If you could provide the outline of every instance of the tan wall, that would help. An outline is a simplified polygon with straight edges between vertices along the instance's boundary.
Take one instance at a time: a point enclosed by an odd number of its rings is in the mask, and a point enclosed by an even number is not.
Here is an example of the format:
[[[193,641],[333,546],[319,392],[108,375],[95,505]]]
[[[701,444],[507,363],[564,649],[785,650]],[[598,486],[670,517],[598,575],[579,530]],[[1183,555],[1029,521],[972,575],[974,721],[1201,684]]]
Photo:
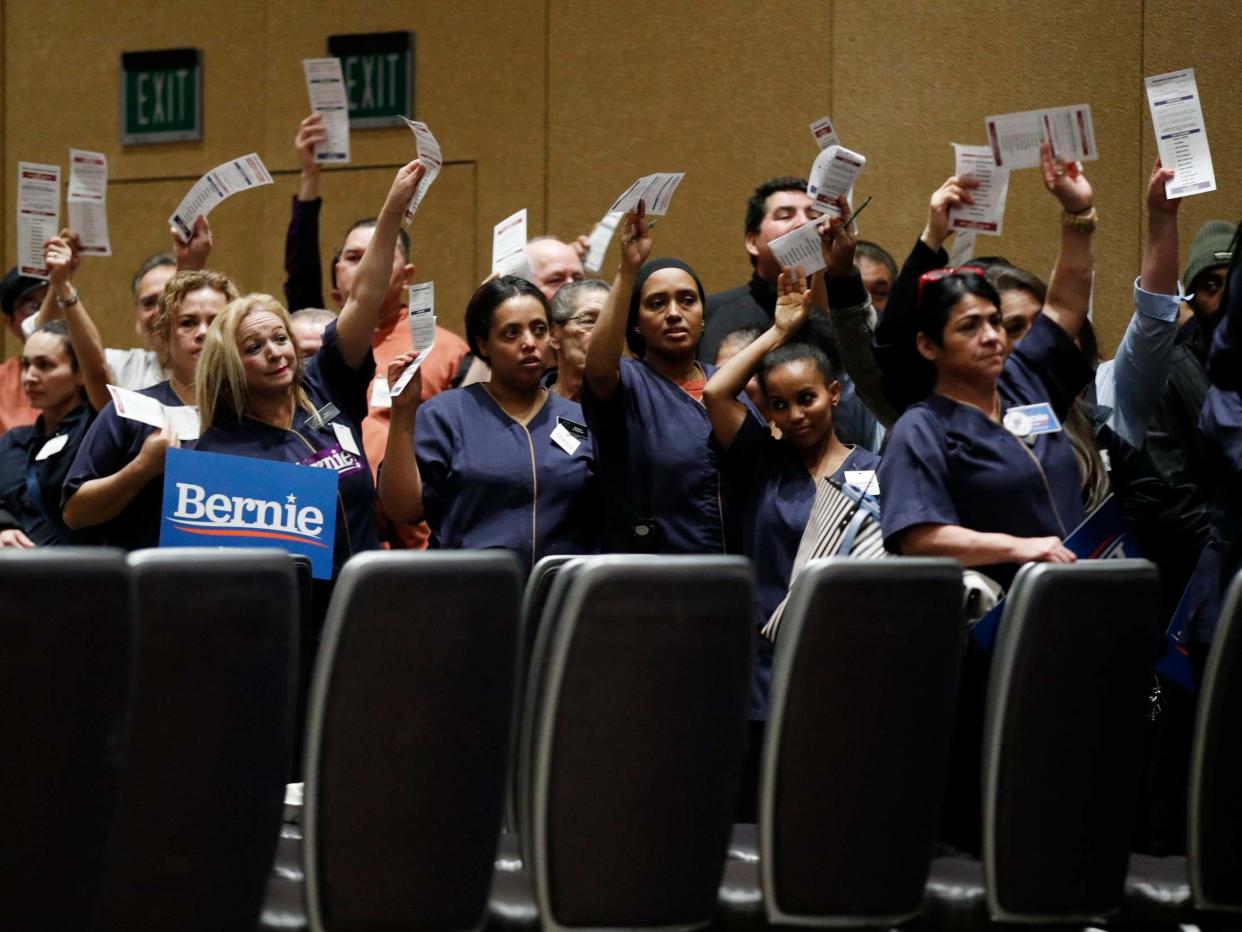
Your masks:
[[[864,233],[900,256],[921,228],[928,194],[952,171],[951,142],[982,142],[984,115],[1049,104],[1092,103],[1102,158],[1086,166],[1101,210],[1095,313],[1106,345],[1114,345],[1129,313],[1129,286],[1140,261],[1143,225],[1141,197],[1155,152],[1142,76],[1189,66],[1197,68],[1220,190],[1185,202],[1182,257],[1199,222],[1242,215],[1242,120],[1237,119],[1238,61],[1242,60],[1242,3],[1175,0],[998,0],[790,0],[784,3],[533,0],[375,5],[315,0],[217,0],[207,8],[171,3],[6,0],[0,25],[4,114],[0,147],[0,243],[6,268],[15,261],[14,174],[18,160],[66,163],[70,146],[105,151],[114,182],[108,193],[114,257],[86,260],[77,281],[110,346],[133,344],[128,282],[140,259],[167,244],[164,221],[195,177],[231,157],[258,150],[276,176],[275,186],[233,198],[211,216],[217,244],[213,262],[248,288],[281,294],[283,234],[298,173],[291,139],[307,107],[299,60],[325,54],[328,34],[406,29],[416,33],[415,113],[436,131],[448,162],[411,229],[419,278],[436,280],[441,320],[459,324],[467,296],[489,266],[491,224],[524,206],[533,228],[569,238],[589,228],[634,177],[654,170],[689,173],[656,237],[658,252],[682,256],[697,267],[710,291],[732,287],[750,274],[742,244],[744,203],[753,184],[774,174],[805,174],[816,151],[805,124],[826,113],[835,116],[843,141],[869,157],[857,192],[876,196],[863,221]],[[204,51],[205,138],[202,142],[122,148],[118,142],[119,53],[188,44]],[[326,261],[349,220],[376,212],[395,167],[414,154],[413,139],[404,128],[354,132],[352,167],[325,172],[321,245]],[[1032,170],[1013,177],[1004,238],[980,240],[980,248],[1046,274],[1055,258],[1057,211]],[[71,56],[48,22],[77,23]]]

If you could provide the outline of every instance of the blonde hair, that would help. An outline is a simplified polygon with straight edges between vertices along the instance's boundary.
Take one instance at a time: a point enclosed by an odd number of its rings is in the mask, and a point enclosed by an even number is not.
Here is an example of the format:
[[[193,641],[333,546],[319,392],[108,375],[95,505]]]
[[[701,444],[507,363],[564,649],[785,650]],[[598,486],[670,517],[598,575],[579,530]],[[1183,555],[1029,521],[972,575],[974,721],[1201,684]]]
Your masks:
[[[253,312],[267,312],[276,316],[292,339],[292,325],[289,313],[279,301],[267,294],[254,293],[232,300],[213,322],[207,333],[200,357],[195,380],[195,390],[201,425],[205,430],[224,415],[231,415],[239,421],[249,406],[248,384],[238,342],[238,334],[247,316]],[[312,414],[316,411],[302,388],[304,368],[300,353],[294,353],[294,378],[290,389],[299,405]]]
[[[207,287],[219,292],[230,301],[236,300],[240,293],[235,283],[223,273],[207,270],[190,270],[178,272],[169,279],[159,297],[159,310],[151,326],[152,344],[161,366],[167,369],[171,366],[170,347],[173,324],[188,293]]]

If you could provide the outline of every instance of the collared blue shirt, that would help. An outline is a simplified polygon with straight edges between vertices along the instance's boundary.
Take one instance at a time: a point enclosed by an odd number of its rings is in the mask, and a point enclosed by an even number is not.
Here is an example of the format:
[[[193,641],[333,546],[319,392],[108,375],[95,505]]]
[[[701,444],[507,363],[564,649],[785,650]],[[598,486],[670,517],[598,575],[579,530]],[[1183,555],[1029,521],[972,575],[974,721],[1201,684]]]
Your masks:
[[[137,457],[147,437],[155,431],[154,427],[118,415],[113,404],[109,403],[104,407],[86,434],[69,470],[62,493],[62,505],[87,481],[113,475]],[[163,474],[147,483],[122,513],[92,530],[101,535],[105,544],[130,550],[158,546],[163,496]],[[138,392],[171,407],[181,407],[182,403],[169,382],[165,381]],[[194,441],[182,441],[181,446],[187,449],[194,448]]]
[[[525,427],[503,411],[481,383],[438,394],[417,408],[415,432],[415,452],[421,478],[426,519],[432,531],[431,546],[446,549],[507,549],[516,552],[529,568],[545,555],[596,553],[601,519],[592,443],[580,405],[552,393]],[[557,430],[577,441],[572,453],[552,438]]]
[[[642,360],[622,358],[617,393],[609,402],[594,398],[587,380],[582,387],[583,409],[595,440],[596,455],[609,503],[607,549],[617,551],[635,550],[629,531],[636,521],[654,520],[658,540],[653,550],[665,553],[720,553],[725,551],[725,493],[720,479],[718,457],[710,442],[711,427],[704,405]],[[706,378],[710,378],[716,367],[700,362]]]
[[[0,528],[20,528],[32,542],[41,546],[73,543],[79,538],[62,522],[61,489],[78,449],[95,419],[95,413],[89,403],[84,401],[65,416],[51,434],[46,434],[42,414],[34,424],[12,428],[0,440]],[[60,450],[40,460],[36,459],[47,443],[62,435],[67,438]],[[29,495],[27,476],[32,465],[40,495],[37,503]]]
[[[301,385],[316,411],[331,403],[339,409],[335,419],[315,427],[312,414],[298,404],[289,430],[244,415],[240,420],[222,412],[211,426],[204,430],[197,443],[196,450],[294,463],[303,461],[319,452],[341,445],[336,431],[349,431],[358,453],[346,456],[355,463],[339,470],[338,507],[334,547],[334,576],[352,554],[379,548],[376,520],[376,492],[361,440],[360,424],[367,414],[368,390],[375,373],[375,361],[368,348],[366,359],[357,369],[350,367],[341,355],[336,334],[335,321],[325,329],[323,347],[306,362]]]
[[[883,501],[881,521],[887,549],[898,553],[901,534],[911,527],[924,524],[959,526],[981,532],[1004,533],[1023,538],[1053,536],[1064,539],[1084,518],[1081,478],[1070,442],[1063,431],[1041,434],[1029,445],[976,408],[934,393],[905,411],[894,426],[879,473]],[[1049,401],[1062,423],[1076,397],[1091,379],[1091,370],[1064,330],[1041,314],[1007,361],[998,383],[1002,413],[1012,407]],[[1007,587],[1018,567],[1014,564],[998,564],[978,568]]]

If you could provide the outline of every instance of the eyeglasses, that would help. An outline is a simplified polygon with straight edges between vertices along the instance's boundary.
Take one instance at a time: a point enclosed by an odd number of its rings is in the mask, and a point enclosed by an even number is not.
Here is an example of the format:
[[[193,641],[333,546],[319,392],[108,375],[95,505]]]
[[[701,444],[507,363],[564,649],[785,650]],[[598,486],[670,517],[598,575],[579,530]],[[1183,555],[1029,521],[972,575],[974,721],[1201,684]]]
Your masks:
[[[598,315],[593,315],[581,314],[568,318],[564,323],[576,323],[580,329],[587,331],[591,331],[596,325],[598,321]]]
[[[978,266],[969,265],[957,268],[950,267],[934,269],[922,274],[918,280],[916,305],[921,309],[922,306],[924,291],[927,284],[936,282],[946,278],[963,274],[972,274],[980,276],[984,276],[984,270]]]

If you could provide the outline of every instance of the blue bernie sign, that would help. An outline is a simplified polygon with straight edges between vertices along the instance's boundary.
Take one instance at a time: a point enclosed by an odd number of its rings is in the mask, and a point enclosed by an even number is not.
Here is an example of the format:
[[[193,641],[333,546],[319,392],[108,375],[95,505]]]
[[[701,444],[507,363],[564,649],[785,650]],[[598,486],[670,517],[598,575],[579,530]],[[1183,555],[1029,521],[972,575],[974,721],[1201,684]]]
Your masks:
[[[161,547],[249,547],[278,548],[309,557],[314,578],[330,579],[332,575],[338,477],[337,471],[247,457],[242,457],[171,448],[167,451],[160,542]]]

